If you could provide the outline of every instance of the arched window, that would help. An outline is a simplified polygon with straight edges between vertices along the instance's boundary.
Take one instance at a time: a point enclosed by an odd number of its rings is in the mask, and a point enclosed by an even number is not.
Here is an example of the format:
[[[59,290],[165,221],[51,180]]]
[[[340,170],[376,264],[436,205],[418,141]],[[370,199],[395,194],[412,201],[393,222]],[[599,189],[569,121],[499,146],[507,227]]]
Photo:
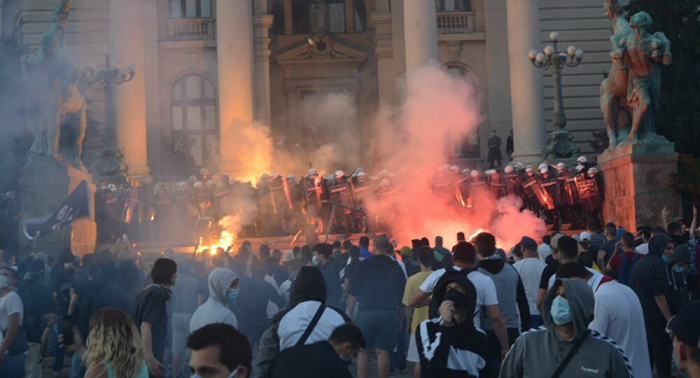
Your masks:
[[[171,92],[171,107],[173,152],[177,167],[213,167],[217,164],[218,156],[218,140],[219,134],[216,109],[216,90],[210,81],[202,75],[190,74],[180,78],[173,86]]]
[[[169,0],[170,4],[170,18],[176,19],[183,18],[212,18],[212,0]]]
[[[436,0],[436,7],[437,11],[460,11],[465,12],[472,11],[472,7],[471,0]]]

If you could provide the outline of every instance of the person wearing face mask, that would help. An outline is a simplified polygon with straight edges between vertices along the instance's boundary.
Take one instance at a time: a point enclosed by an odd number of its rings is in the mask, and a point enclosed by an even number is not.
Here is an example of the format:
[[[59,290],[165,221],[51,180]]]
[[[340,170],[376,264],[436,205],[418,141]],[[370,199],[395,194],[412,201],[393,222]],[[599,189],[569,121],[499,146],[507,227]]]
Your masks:
[[[24,311],[23,304],[20,296],[14,289],[18,282],[18,278],[17,271],[10,267],[4,267],[0,269],[0,377],[20,377],[24,375],[27,346],[26,339],[22,328]]]
[[[594,293],[586,283],[570,279],[557,279],[554,286],[548,291],[544,301],[542,314],[545,326],[527,332],[518,339],[504,360],[499,377],[503,378],[522,377],[564,377],[571,378],[596,376],[607,377],[632,377],[632,369],[623,350],[608,337],[587,328],[594,316]]]
[[[674,318],[668,323],[667,330],[671,337],[673,342],[674,354],[674,363],[680,371],[690,378],[700,378],[700,324],[697,319],[700,319],[700,301],[695,301],[682,308]]]
[[[250,344],[246,336],[239,332],[233,327],[227,324],[216,323],[207,325],[197,330],[190,335],[187,341],[187,347],[192,350],[189,367],[191,378],[246,378],[250,376],[252,359],[252,352]]]
[[[210,324],[219,323],[227,324],[237,329],[238,327],[238,321],[236,315],[229,309],[228,304],[232,302],[237,298],[240,291],[238,274],[227,268],[215,268],[209,275],[208,281],[209,293],[209,297],[207,301],[199,307],[194,312],[189,323],[189,332],[193,333],[199,329]]]
[[[691,255],[686,245],[679,245],[674,248],[673,255],[667,265],[667,270],[670,280],[667,297],[671,314],[676,315],[691,299],[691,288],[695,288],[696,284],[695,276],[689,274],[688,272],[691,259]]]
[[[474,325],[474,314],[477,304],[477,290],[469,278],[463,275],[453,275],[442,282],[433,293],[434,300],[440,304],[438,317],[424,321],[416,329],[415,338],[420,359],[421,378],[483,377],[486,373],[485,369],[487,356],[486,334]]]
[[[19,292],[25,309],[23,325],[26,333],[29,348],[25,365],[26,377],[31,378],[40,378],[42,366],[42,350],[47,341],[55,320],[56,308],[52,291],[45,283],[45,266],[43,261],[38,258],[29,263],[27,272],[19,288]]]
[[[362,333],[356,325],[346,324],[335,329],[331,335],[328,341],[322,341],[307,345],[300,345],[283,351],[272,366],[272,378],[324,378],[328,377],[339,378],[351,378],[354,376],[349,372],[348,367],[352,362],[353,357],[357,355],[361,349],[366,347],[366,342]]]
[[[56,278],[56,283],[54,287],[54,297],[56,300],[58,311],[58,318],[67,316],[71,298],[74,291],[75,271],[75,266],[73,260],[64,262],[60,271],[60,276]],[[55,377],[59,375],[63,367],[65,353],[65,349],[61,348],[57,348],[52,369]],[[58,326],[54,326],[54,331],[57,337],[59,332]]]
[[[652,362],[657,372],[658,377],[663,378],[671,377],[672,343],[665,331],[665,327],[672,315],[667,298],[668,289],[671,284],[670,277],[666,266],[673,256],[674,246],[672,238],[665,234],[657,234],[651,238],[649,245],[649,253],[642,259],[637,262],[630,275],[629,285],[639,298],[643,311],[647,336]]]

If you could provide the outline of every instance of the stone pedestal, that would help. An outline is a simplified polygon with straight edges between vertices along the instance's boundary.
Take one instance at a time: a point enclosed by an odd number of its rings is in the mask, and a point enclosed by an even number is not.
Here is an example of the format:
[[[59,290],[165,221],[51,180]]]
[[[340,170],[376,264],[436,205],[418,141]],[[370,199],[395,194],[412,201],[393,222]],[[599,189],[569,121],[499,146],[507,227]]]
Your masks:
[[[669,187],[670,175],[677,170],[678,153],[673,152],[673,143],[663,143],[656,145],[646,145],[638,146],[626,145],[599,155],[598,160],[604,180],[604,199],[603,212],[605,221],[612,220],[619,226],[623,227],[629,231],[634,232],[639,225],[662,226],[661,212],[664,206],[668,209],[671,219],[681,214],[681,199],[679,194]]]
[[[22,171],[22,176],[19,181],[21,189],[21,210],[23,219],[34,220],[47,217],[54,213],[62,203],[79,184],[84,180],[88,181],[90,191],[91,211],[90,217],[77,220],[58,231],[51,234],[39,237],[35,246],[36,251],[43,251],[49,253],[54,253],[62,248],[70,248],[75,255],[83,255],[87,253],[93,253],[96,245],[96,227],[94,209],[94,196],[96,188],[92,181],[91,175],[84,171],[54,163],[34,167],[25,167]],[[20,229],[20,248],[24,248],[29,241]]]

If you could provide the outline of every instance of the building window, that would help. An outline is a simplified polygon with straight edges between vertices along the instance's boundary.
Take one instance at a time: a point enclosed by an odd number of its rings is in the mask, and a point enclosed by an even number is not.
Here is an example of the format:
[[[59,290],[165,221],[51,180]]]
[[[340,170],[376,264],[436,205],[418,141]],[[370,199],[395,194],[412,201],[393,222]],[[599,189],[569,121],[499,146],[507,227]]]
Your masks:
[[[171,92],[171,105],[173,153],[176,167],[202,167],[213,168],[218,164],[218,142],[219,132],[216,108],[216,90],[210,81],[202,75],[191,74],[182,77],[173,86]]]
[[[436,5],[437,11],[453,11],[468,12],[472,11],[472,7],[471,0],[436,0]]]
[[[185,18],[212,18],[212,0],[169,0],[170,4],[170,18],[176,19]]]

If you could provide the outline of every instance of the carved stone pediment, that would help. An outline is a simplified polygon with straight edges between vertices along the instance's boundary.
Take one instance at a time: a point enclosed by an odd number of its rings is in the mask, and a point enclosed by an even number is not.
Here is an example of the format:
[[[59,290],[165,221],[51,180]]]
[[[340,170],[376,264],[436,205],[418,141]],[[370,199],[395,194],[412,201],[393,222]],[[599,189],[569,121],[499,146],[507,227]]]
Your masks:
[[[315,61],[327,63],[330,61],[343,62],[352,62],[359,63],[364,62],[367,57],[366,53],[360,50],[336,41],[329,37],[309,37],[307,41],[300,43],[286,51],[281,52],[277,57],[278,62],[283,65],[285,62],[296,61]]]

